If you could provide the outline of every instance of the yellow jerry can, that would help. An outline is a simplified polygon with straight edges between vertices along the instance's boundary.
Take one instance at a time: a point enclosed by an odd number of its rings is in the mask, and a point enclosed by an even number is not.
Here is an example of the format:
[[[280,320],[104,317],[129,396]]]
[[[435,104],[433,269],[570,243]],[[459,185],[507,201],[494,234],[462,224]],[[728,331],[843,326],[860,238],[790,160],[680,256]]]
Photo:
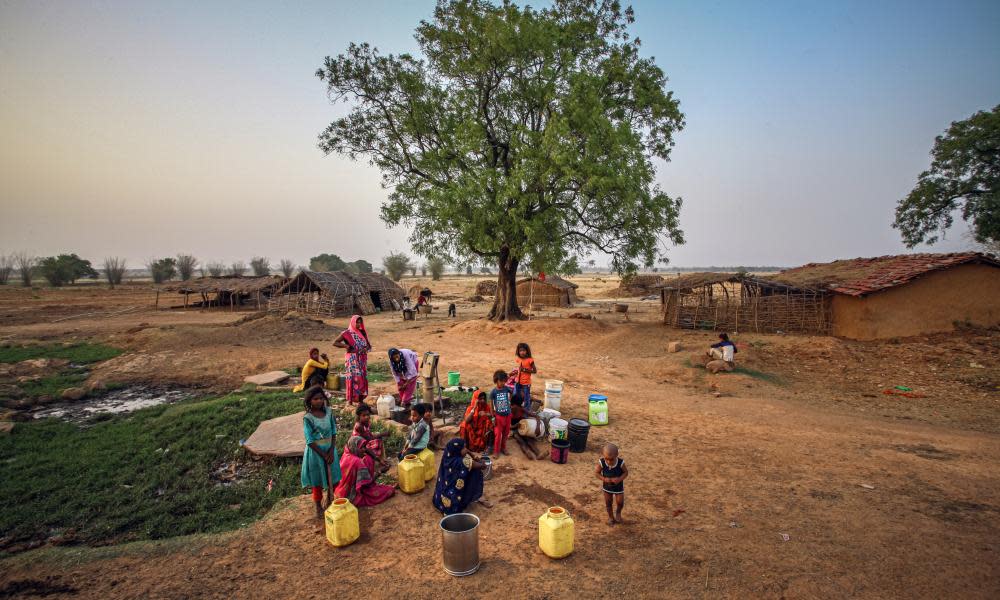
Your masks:
[[[417,456],[423,464],[424,470],[424,482],[433,480],[436,475],[435,454],[428,448],[424,448]]]
[[[399,462],[397,470],[397,476],[400,490],[409,494],[417,493],[423,490],[425,485],[424,472],[424,464],[417,455],[408,454]]]
[[[346,498],[336,498],[325,511],[325,521],[326,537],[332,545],[338,547],[346,546],[357,540],[360,534],[358,512],[356,507]]]
[[[546,555],[552,558],[564,558],[573,552],[574,544],[574,521],[563,507],[552,507],[539,517],[539,547]]]

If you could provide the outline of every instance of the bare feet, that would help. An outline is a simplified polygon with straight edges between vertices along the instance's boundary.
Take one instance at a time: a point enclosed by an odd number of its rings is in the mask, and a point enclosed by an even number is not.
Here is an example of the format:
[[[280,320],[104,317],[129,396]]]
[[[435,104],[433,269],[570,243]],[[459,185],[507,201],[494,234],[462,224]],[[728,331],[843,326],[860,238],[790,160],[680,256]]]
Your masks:
[[[614,519],[609,517],[607,524],[609,526],[614,526],[616,522]]]
[[[510,454],[508,450],[504,448],[504,449],[501,450],[502,454],[506,456],[509,456]]]

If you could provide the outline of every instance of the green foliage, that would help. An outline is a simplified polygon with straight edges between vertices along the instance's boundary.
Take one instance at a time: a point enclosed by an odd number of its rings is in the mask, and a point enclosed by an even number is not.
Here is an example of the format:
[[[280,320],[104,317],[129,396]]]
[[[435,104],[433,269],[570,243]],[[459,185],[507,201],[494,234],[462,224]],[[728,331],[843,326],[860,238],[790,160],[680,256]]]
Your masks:
[[[324,254],[326,253],[310,258],[309,270],[321,272],[346,270],[347,264],[338,256],[334,254]]]
[[[176,258],[176,268],[182,281],[187,281],[191,279],[198,266],[198,260],[193,255],[179,254]]]
[[[255,276],[265,276],[270,275],[271,268],[269,260],[265,257],[254,257],[250,262],[250,266]]]
[[[347,269],[352,272],[359,273],[373,273],[373,265],[367,261],[360,259],[347,264]]]
[[[177,271],[176,267],[177,263],[176,259],[168,257],[153,261],[147,264],[149,270],[154,283],[162,283],[171,279],[175,276]]]
[[[392,253],[383,258],[383,265],[389,277],[395,281],[399,281],[406,272],[414,268],[409,257],[405,254],[401,253]]]
[[[442,257],[434,256],[427,260],[427,267],[431,274],[432,280],[440,280],[444,272],[446,264],[445,260]]]
[[[97,278],[99,275],[88,260],[82,259],[75,254],[61,254],[55,257],[48,257],[40,260],[37,267],[42,275],[52,286],[57,287],[70,283],[75,283],[76,280],[84,277]]]
[[[554,273],[573,256],[598,251],[610,254],[612,266],[620,272],[633,272],[640,263],[649,266],[661,255],[662,236],[680,244],[683,240],[678,221],[681,200],[669,197],[656,186],[653,160],[668,160],[674,134],[684,125],[677,100],[665,89],[666,77],[652,59],[639,56],[639,39],[632,40],[626,31],[634,16],[614,1],[558,0],[542,10],[505,3],[498,6],[482,0],[440,1],[433,18],[418,25],[415,38],[423,56],[384,55],[367,44],[351,44],[346,53],[326,60],[317,73],[334,101],[350,101],[350,113],[332,123],[319,137],[323,152],[366,158],[382,171],[384,185],[392,191],[382,207],[382,219],[390,225],[410,225],[413,249],[425,256],[442,255],[468,264],[488,260],[500,268],[500,283],[513,279],[522,260]],[[504,286],[496,301],[505,305],[495,318],[519,314],[511,286]]]
[[[0,363],[14,363],[29,359],[48,358],[64,359],[77,364],[89,364],[108,360],[121,354],[122,350],[100,344],[81,343],[70,345],[41,345],[0,347]]]
[[[960,208],[963,220],[971,223],[971,230],[976,241],[985,244],[1000,241],[1000,104],[990,112],[980,111],[964,121],[953,122],[945,134],[937,137],[931,154],[933,159],[930,169],[921,173],[913,190],[897,204],[893,226],[900,230],[904,243],[911,248],[921,243],[933,244],[953,223],[953,213]]]

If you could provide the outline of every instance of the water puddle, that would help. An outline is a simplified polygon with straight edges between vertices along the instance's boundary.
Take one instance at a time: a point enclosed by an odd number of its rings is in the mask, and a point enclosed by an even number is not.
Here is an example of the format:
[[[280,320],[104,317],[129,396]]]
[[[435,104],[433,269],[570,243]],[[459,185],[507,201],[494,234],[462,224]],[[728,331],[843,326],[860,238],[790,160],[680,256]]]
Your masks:
[[[57,418],[77,422],[85,421],[99,414],[120,414],[162,404],[176,402],[190,397],[189,393],[183,390],[169,390],[141,387],[131,387],[112,391],[100,397],[73,402],[53,404],[33,414],[35,419],[48,418]]]

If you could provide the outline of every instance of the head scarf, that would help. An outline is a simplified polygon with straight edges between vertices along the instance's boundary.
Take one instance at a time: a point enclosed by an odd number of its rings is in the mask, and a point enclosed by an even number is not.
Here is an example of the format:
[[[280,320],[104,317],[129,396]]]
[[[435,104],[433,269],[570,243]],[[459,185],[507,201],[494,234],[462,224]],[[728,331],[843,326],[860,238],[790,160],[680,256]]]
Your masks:
[[[389,348],[388,354],[392,371],[397,375],[402,376],[406,370],[405,360],[401,352],[396,348]]]
[[[358,315],[354,315],[351,319],[348,329],[344,331],[343,336],[349,344],[348,354],[361,352],[366,353],[371,347],[366,331],[362,322],[359,328],[358,322],[362,317]]]
[[[352,315],[350,322],[349,329],[355,333],[362,336],[367,342],[368,338],[362,316],[358,315]],[[358,321],[363,321],[359,326]]]
[[[463,512],[470,503],[481,498],[483,489],[483,473],[472,468],[472,460],[470,456],[461,456],[465,445],[464,439],[456,438],[448,442],[443,454],[433,498],[434,506],[444,514],[452,514]]]
[[[365,440],[359,436],[351,436],[346,445],[347,450],[352,454],[359,457],[363,456]]]

